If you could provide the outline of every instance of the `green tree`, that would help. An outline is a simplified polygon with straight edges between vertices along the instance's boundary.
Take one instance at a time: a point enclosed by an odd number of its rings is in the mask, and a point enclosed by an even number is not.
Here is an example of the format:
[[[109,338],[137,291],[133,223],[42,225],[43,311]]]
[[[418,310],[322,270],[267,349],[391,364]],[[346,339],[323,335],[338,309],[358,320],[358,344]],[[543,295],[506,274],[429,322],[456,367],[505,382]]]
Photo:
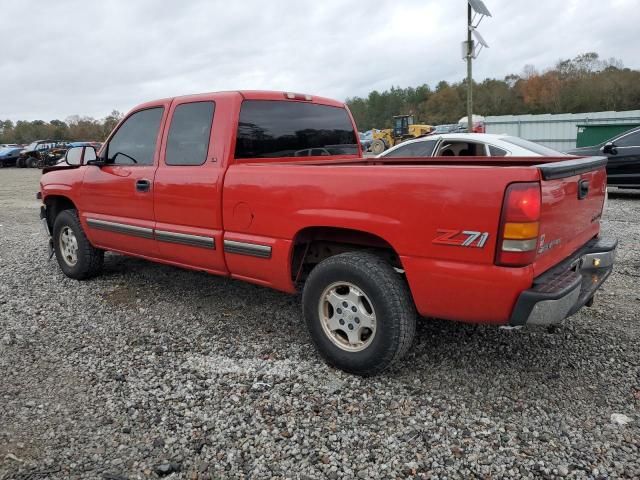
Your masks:
[[[483,115],[495,115],[537,113],[575,113],[606,110],[631,110],[640,109],[640,71],[624,68],[621,61],[615,58],[601,59],[596,52],[588,52],[569,59],[559,60],[551,69],[541,70],[532,65],[525,65],[521,73],[508,75],[503,79],[490,78],[474,84],[474,112]],[[434,124],[455,122],[466,114],[466,80],[458,82],[439,81],[432,90],[427,83],[417,87],[404,88],[393,86],[387,91],[373,91],[365,98],[357,97],[346,99],[360,130],[390,127],[393,115],[410,113],[415,115],[418,122]]]

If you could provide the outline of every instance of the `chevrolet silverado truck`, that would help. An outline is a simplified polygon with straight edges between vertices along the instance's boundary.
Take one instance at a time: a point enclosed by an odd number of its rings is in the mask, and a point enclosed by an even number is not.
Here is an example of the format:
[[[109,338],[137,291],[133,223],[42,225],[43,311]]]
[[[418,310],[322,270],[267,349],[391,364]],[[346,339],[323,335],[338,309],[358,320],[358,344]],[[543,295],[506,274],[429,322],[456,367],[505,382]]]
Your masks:
[[[594,293],[611,273],[617,241],[599,236],[606,191],[605,157],[523,157],[363,158],[353,118],[344,103],[314,96],[280,92],[244,91],[195,95],[160,100],[137,106],[121,121],[98,152],[90,145],[69,149],[64,166],[46,167],[40,184],[41,216],[60,268],[69,277],[80,280],[95,276],[101,270],[105,250],[184,268],[225,276],[291,293],[301,292],[304,319],[316,348],[329,364],[361,376],[378,373],[401,357],[410,348],[419,316],[509,326],[556,324],[593,301]]]

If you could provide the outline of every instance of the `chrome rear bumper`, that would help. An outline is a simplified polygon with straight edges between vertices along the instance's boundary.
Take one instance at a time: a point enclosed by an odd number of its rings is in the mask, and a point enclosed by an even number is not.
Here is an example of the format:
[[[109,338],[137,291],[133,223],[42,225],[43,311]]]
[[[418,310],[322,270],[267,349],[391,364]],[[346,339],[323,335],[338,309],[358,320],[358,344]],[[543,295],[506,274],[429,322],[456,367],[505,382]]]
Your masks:
[[[534,280],[533,287],[521,293],[513,310],[510,321],[510,326],[533,325],[553,325],[572,315],[586,304],[590,305],[596,291],[608,277],[613,269],[617,244],[617,239],[598,238],[591,241],[569,258]]]

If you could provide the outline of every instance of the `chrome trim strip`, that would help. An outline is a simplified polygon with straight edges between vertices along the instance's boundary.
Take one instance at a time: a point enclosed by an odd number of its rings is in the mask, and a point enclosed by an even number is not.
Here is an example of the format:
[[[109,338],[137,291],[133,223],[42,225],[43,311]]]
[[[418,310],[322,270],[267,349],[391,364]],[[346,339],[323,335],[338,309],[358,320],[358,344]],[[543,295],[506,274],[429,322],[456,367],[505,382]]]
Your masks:
[[[263,258],[271,258],[272,247],[267,245],[263,245],[230,240],[224,240],[224,252],[252,256]]]
[[[110,231],[112,232],[145,238],[153,239],[153,229],[149,228],[136,226],[114,222],[90,218],[87,218],[87,224],[92,228],[100,230]]]
[[[206,248],[215,249],[215,239],[211,237],[188,234],[159,230],[155,230],[155,235],[157,240],[170,243],[182,244],[192,246]]]

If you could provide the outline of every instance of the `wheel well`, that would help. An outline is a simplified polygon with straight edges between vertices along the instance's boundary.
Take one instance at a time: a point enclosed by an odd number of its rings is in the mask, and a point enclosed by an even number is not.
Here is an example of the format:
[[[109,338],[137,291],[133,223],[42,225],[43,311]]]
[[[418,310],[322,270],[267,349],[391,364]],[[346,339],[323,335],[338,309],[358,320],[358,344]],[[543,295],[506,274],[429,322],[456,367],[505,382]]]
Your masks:
[[[402,268],[400,258],[391,245],[385,240],[377,235],[362,231],[335,227],[308,227],[298,232],[294,238],[291,262],[291,272],[293,283],[303,283],[310,272],[318,263],[325,259],[338,254],[353,251],[368,251],[376,253],[387,260],[393,267]]]
[[[47,216],[47,222],[50,228],[50,231],[53,231],[53,226],[55,219],[61,211],[76,208],[73,202],[68,198],[63,196],[53,195],[46,197],[44,202],[46,206]]]

